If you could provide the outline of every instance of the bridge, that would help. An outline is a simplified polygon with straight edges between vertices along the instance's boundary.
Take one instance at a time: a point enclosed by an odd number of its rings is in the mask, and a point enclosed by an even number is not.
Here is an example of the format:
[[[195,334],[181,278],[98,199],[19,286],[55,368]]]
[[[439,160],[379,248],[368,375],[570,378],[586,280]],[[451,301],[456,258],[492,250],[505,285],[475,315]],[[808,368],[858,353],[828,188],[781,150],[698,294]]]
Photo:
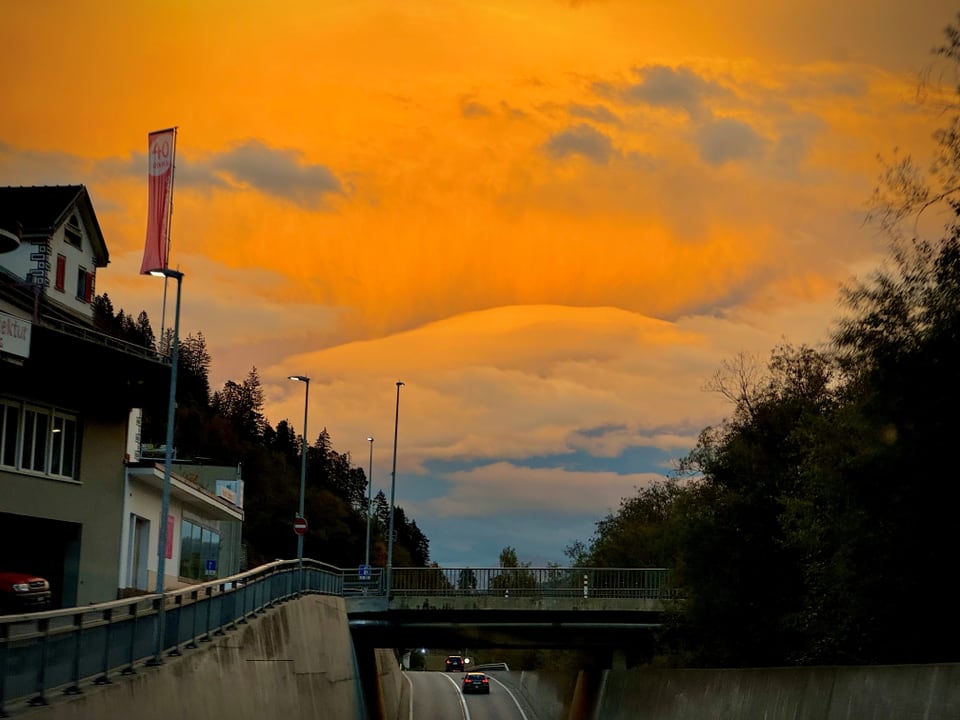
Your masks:
[[[163,664],[164,658],[189,652],[285,602],[311,593],[344,597],[353,643],[359,648],[456,647],[623,647],[635,633],[647,632],[658,625],[667,603],[677,598],[666,569],[505,568],[393,568],[389,595],[380,568],[364,575],[306,559],[301,566],[295,561],[277,561],[238,575],[171,591],[80,607],[19,615],[0,616],[0,718],[6,717],[5,705],[15,701],[40,706],[47,704],[51,693],[81,694],[85,685],[109,684],[118,675],[136,674],[138,666]]]
[[[389,601],[377,577],[366,579],[346,576],[345,595],[351,632],[357,643],[383,647],[495,647],[536,648],[582,647],[617,649],[630,644],[660,625],[666,602],[677,599],[677,592],[670,587],[667,569],[583,568],[394,568]]]

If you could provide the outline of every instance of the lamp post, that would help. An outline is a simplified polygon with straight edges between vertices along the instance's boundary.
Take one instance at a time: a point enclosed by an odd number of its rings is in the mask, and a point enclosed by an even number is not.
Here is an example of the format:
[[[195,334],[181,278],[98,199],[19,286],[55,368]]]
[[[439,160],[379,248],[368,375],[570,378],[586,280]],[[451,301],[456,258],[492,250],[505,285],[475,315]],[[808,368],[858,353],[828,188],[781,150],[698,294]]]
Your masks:
[[[367,521],[366,530],[365,560],[364,561],[365,569],[369,574],[370,560],[371,520],[372,488],[372,465],[374,437],[371,436],[367,438],[370,447],[369,456],[368,489]]]
[[[401,381],[397,381],[395,420],[395,428],[393,450],[393,457],[391,477],[390,515],[389,520],[388,543],[388,552],[386,574],[386,581],[385,585],[387,602],[389,603],[391,591],[394,536],[394,515],[397,447],[398,428],[399,406],[400,389],[405,383]]]
[[[307,443],[307,429],[308,409],[309,387],[310,377],[303,375],[291,375],[288,379],[305,383],[305,398],[304,419],[302,441],[301,464],[298,518],[303,518],[305,509],[305,481],[306,475]],[[297,554],[298,566],[301,570],[301,586],[302,584],[302,575],[303,553],[304,534],[298,533],[297,550]]]
[[[163,595],[165,588],[165,569],[168,540],[168,526],[173,450],[179,347],[179,329],[181,298],[181,292],[183,273],[168,268],[151,271],[150,275],[167,278],[174,278],[177,282],[177,289],[174,327],[172,340],[171,365],[167,418],[164,471],[158,545],[157,564],[156,592],[160,597],[153,663],[158,665],[161,661],[165,630],[165,599]]]

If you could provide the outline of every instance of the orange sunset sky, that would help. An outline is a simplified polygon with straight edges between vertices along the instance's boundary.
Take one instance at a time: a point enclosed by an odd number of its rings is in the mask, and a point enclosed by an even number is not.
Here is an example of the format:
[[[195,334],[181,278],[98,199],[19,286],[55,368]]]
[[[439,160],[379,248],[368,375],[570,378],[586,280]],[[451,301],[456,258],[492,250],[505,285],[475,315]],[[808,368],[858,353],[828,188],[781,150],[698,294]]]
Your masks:
[[[89,189],[112,259],[97,275],[97,290],[133,316],[144,308],[160,328],[162,281],[138,275],[146,225],[148,131],[178,126],[171,265],[183,271],[182,333],[204,332],[213,358],[213,389],[259,369],[272,425],[287,417],[301,432],[304,388],[286,376],[311,375],[309,436],[326,426],[336,449],[367,470],[369,434],[374,436],[373,489],[389,491],[396,381],[402,379],[396,498],[431,541],[431,559],[444,564],[495,565],[505,544],[533,563],[564,562],[563,547],[589,538],[595,523],[636,489],[663,475],[729,407],[702,388],[724,359],[746,350],[764,359],[778,342],[821,344],[838,312],[838,285],[877,266],[887,240],[863,220],[883,155],[928,156],[938,119],[932,107],[918,103],[918,84],[958,7],[942,0],[828,0],[695,2],[691,0],[314,0],[298,2],[0,0],[0,185],[85,184]]]

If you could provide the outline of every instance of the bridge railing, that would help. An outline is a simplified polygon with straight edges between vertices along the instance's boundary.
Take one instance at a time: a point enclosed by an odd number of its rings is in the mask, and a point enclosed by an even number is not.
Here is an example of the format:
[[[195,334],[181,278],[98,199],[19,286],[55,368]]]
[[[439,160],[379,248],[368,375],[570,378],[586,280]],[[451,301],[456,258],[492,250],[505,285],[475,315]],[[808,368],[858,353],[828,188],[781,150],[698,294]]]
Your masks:
[[[366,595],[382,598],[386,594],[382,568],[375,568],[366,575],[305,559],[301,568],[295,560],[272,562],[244,573],[159,594],[151,594],[92,605],[29,614],[0,616],[0,718],[6,717],[5,704],[17,699],[33,706],[46,705],[49,691],[61,687],[66,695],[82,693],[81,683],[110,684],[112,675],[137,673],[137,666],[160,664],[164,655],[176,656],[243,624],[275,604],[308,592],[353,598]],[[652,598],[675,597],[666,569],[498,568],[393,568],[392,595],[440,595],[505,594],[510,596]]]
[[[499,595],[507,594],[514,597],[562,597],[667,599],[676,597],[677,591],[671,586],[669,570],[662,568],[560,568],[556,567],[494,568],[415,568],[393,568],[391,593],[395,595],[438,596]]]
[[[302,593],[344,595],[344,573],[338,568],[304,559],[302,569],[295,561],[276,561],[241,574],[175,590],[91,605],[29,614],[0,616],[0,718],[6,717],[5,702],[27,699],[28,706],[47,705],[47,693],[53,688],[64,687],[64,694],[80,694],[82,680],[91,679],[94,684],[110,684],[112,674],[134,674],[138,664],[159,664],[164,654],[175,656],[242,624],[271,606]]]

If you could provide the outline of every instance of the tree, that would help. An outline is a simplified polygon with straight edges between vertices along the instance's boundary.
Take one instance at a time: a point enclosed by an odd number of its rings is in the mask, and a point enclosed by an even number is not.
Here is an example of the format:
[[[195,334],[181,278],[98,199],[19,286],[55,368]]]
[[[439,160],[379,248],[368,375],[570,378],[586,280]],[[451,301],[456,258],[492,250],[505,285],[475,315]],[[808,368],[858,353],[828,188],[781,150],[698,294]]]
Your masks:
[[[499,561],[501,572],[490,579],[490,588],[503,590],[516,589],[531,589],[536,587],[536,578],[528,569],[531,563],[520,563],[515,549],[511,546],[505,546],[500,553]]]
[[[476,590],[478,581],[474,570],[470,568],[462,568],[459,573],[457,583],[457,589],[464,590]]]
[[[202,332],[195,334],[190,334],[182,340],[179,350],[178,380],[177,387],[178,404],[204,408],[208,407],[210,403],[209,369],[211,362],[211,357],[206,344],[206,339]]]
[[[256,367],[253,367],[241,385],[229,380],[221,390],[215,393],[211,403],[215,411],[222,415],[232,423],[242,442],[255,442],[262,439],[267,422],[263,414],[264,402],[263,390]]]

